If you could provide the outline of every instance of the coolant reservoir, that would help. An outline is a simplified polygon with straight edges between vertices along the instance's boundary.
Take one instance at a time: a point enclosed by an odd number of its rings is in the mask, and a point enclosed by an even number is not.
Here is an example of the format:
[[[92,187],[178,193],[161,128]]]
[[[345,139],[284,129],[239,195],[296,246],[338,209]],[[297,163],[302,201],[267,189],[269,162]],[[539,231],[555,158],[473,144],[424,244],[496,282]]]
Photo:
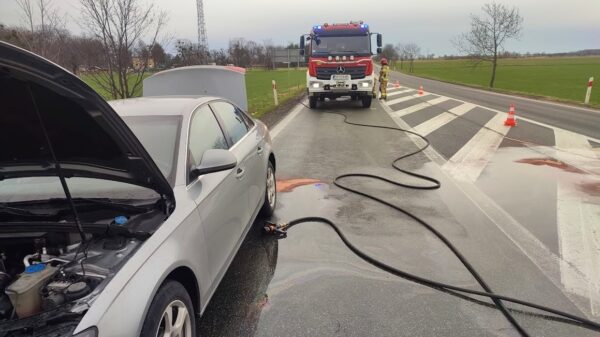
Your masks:
[[[41,294],[41,289],[44,284],[44,282],[56,272],[58,268],[44,264],[29,265],[22,274],[18,277],[18,279],[6,288],[5,292],[9,297],[16,312],[18,317],[21,318],[28,317],[41,311],[41,305],[42,301]]]

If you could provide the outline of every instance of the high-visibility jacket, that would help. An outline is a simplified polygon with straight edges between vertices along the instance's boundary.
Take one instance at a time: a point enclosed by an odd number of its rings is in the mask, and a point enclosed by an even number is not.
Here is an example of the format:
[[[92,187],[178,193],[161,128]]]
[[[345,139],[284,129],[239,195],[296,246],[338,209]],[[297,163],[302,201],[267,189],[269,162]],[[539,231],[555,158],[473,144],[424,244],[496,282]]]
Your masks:
[[[382,82],[387,82],[389,78],[389,66],[387,65],[383,65],[381,68],[379,76],[379,81]]]

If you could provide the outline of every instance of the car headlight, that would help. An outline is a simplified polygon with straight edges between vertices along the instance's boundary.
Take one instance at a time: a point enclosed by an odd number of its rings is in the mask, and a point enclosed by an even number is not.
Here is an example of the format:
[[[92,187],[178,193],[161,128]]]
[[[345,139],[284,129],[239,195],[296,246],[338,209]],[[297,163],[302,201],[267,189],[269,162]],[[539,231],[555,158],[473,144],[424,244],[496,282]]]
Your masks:
[[[91,327],[77,334],[71,336],[74,337],[97,337],[98,335],[98,331],[96,327]]]

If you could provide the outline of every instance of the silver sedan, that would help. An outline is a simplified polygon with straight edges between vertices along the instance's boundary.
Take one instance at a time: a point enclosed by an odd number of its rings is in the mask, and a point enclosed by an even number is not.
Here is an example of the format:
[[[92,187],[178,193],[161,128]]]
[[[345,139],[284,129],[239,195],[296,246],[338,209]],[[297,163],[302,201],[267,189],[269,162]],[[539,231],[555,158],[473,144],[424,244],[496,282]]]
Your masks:
[[[104,337],[127,336],[196,336],[195,317],[202,313],[259,212],[270,217],[276,206],[275,159],[267,127],[227,99],[209,96],[170,96],[137,98],[107,103],[72,74],[45,60],[12,46],[0,42],[0,58],[3,111],[0,115],[0,140],[12,144],[0,153],[0,265],[0,305],[13,305],[6,315],[0,309],[0,336],[18,336],[25,326],[40,336],[51,330],[52,336]]]

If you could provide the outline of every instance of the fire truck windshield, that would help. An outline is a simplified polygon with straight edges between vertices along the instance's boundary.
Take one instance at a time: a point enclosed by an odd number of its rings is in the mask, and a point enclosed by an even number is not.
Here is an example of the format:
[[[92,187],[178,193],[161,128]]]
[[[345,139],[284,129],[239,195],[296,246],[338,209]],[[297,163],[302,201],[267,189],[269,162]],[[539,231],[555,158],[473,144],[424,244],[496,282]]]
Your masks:
[[[314,36],[311,46],[312,51],[312,55],[332,55],[341,54],[364,55],[371,55],[370,38],[366,35],[362,36]]]

